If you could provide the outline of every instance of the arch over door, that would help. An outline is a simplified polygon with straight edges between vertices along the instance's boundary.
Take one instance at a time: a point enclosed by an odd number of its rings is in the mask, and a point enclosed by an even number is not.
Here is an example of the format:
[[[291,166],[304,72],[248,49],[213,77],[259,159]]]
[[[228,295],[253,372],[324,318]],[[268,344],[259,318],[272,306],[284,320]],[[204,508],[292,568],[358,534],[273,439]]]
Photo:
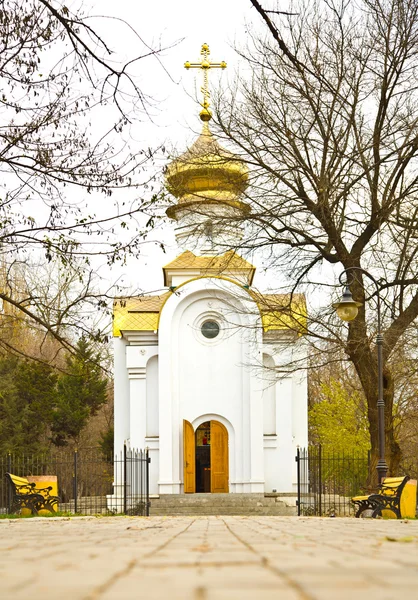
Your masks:
[[[228,435],[228,432],[224,425],[217,421],[211,421],[211,475],[211,493],[228,493],[229,489],[228,483],[229,477]]]
[[[193,427],[189,421],[183,420],[183,449],[184,471],[184,493],[195,493],[196,485],[195,462],[195,433]]]

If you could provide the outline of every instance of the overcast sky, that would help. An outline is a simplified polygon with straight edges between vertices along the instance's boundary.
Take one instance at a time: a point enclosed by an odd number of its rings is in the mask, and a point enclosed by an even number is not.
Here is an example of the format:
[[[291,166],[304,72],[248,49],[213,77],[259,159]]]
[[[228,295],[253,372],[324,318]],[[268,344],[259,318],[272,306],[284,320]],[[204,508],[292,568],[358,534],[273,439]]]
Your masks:
[[[151,48],[160,47],[167,48],[160,53],[158,59],[154,58],[143,60],[138,63],[138,71],[142,76],[144,90],[158,102],[158,107],[153,112],[154,135],[168,138],[179,143],[191,138],[191,130],[196,129],[199,122],[197,118],[198,108],[194,105],[195,83],[200,89],[201,81],[201,71],[184,69],[184,61],[200,61],[200,48],[203,43],[209,43],[212,61],[226,60],[228,67],[227,71],[221,73],[223,79],[231,75],[238,66],[238,59],[232,47],[235,43],[243,45],[246,39],[246,23],[255,17],[255,22],[259,22],[259,17],[252,8],[249,0],[212,0],[206,3],[188,0],[157,0],[151,3],[139,0],[95,0],[94,11],[124,19]],[[135,54],[135,39],[133,35],[129,38],[126,27],[110,22],[106,37],[122,56],[125,51],[127,57]],[[213,86],[219,84],[219,71],[212,71]],[[141,50],[139,39],[137,52]]]
[[[217,62],[223,60],[227,62],[227,71],[213,70],[210,78],[213,88],[226,84],[240,66],[238,57],[233,48],[236,44],[242,47],[246,43],[247,29],[253,19],[255,27],[262,25],[260,19],[248,0],[212,0],[208,3],[185,0],[158,0],[151,2],[136,0],[84,0],[85,12],[91,15],[104,15],[115,19],[92,19],[91,23],[116,53],[113,57],[123,60],[131,58],[144,50],[143,42],[151,48],[164,48],[158,57],[144,58],[136,64],[136,74],[140,77],[141,89],[152,98],[148,117],[132,128],[132,139],[138,147],[163,143],[170,149],[183,153],[200,132],[201,124],[198,115],[200,108],[196,103],[196,91],[201,98],[202,72],[196,69],[188,71],[184,67],[184,61],[197,62],[201,60],[200,50],[203,43],[209,43],[211,60]],[[174,222],[154,235],[167,243],[167,255],[152,245],[145,246],[142,260],[130,260],[124,270],[125,275],[124,282],[131,290],[154,291],[162,287],[162,266],[178,254],[174,241]],[[117,20],[127,21],[129,27]]]

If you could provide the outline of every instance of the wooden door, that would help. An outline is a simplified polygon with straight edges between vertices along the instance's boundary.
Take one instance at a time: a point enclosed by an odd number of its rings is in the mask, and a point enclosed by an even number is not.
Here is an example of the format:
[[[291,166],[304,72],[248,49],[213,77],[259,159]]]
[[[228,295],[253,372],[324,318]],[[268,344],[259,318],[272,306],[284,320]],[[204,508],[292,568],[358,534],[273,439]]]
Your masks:
[[[229,478],[229,467],[228,444],[228,433],[226,428],[219,421],[211,421],[211,440],[210,444],[211,460],[211,493],[229,493],[229,488],[228,482]]]
[[[195,435],[192,424],[184,419],[183,424],[183,449],[184,471],[184,493],[195,493],[196,485],[195,462]]]

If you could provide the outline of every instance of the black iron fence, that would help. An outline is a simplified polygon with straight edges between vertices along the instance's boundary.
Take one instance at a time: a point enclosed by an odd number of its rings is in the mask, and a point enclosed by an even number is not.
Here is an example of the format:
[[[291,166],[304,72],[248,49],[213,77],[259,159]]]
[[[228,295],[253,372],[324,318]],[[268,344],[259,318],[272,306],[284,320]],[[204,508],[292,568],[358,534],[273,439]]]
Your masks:
[[[370,457],[368,453],[335,453],[323,450],[321,446],[311,446],[307,449],[298,449],[296,459],[297,465],[298,509],[298,515],[329,516],[353,516],[355,511],[350,498],[362,493],[366,488],[370,464]]]
[[[86,515],[97,514],[125,514],[149,516],[149,459],[148,450],[134,450],[124,446],[123,451],[106,459],[98,449],[83,450],[71,452],[63,451],[38,455],[15,455],[11,454],[0,456],[0,513],[6,514],[10,512],[11,502],[11,491],[4,476],[7,472],[35,481],[38,487],[49,485],[57,485],[57,493],[60,498],[59,511]]]

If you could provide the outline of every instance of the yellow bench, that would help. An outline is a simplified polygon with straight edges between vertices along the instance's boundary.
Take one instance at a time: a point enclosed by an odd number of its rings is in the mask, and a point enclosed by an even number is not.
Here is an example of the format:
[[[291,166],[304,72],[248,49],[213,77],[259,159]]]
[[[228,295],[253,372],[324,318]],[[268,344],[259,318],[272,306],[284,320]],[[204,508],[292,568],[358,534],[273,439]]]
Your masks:
[[[19,513],[24,509],[30,510],[31,514],[37,514],[41,510],[52,512],[56,511],[58,502],[60,501],[60,497],[51,494],[52,486],[41,488],[36,488],[36,483],[32,483],[26,478],[14,475],[6,472],[5,476],[9,484],[12,494],[11,513]]]
[[[385,477],[379,487],[378,492],[367,496],[356,496],[351,499],[357,508],[355,517],[370,517],[374,518],[383,516],[387,516],[393,518],[392,513],[399,519],[407,515],[402,515],[401,506],[401,499],[406,485],[410,479],[409,475],[404,477]]]

